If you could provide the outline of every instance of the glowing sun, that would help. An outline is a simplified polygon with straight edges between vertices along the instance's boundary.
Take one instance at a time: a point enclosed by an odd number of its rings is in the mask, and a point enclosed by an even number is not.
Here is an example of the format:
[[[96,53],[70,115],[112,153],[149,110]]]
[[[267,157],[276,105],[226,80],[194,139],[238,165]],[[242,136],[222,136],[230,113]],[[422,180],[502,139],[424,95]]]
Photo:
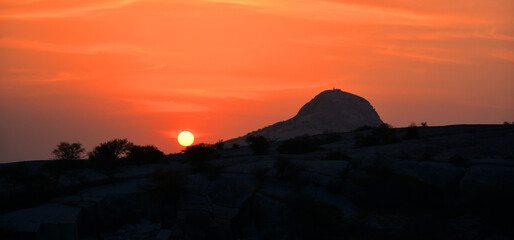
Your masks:
[[[178,136],[178,140],[179,144],[186,147],[192,145],[192,144],[194,141],[194,136],[191,132],[187,131],[182,131]]]

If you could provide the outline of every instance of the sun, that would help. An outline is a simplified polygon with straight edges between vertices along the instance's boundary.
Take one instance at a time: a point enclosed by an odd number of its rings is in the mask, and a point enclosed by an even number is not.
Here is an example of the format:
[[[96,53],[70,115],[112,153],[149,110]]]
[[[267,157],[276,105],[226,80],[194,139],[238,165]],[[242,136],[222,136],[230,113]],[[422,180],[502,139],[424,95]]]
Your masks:
[[[192,145],[194,141],[194,136],[191,132],[187,131],[182,131],[178,136],[178,140],[179,144],[186,147]]]

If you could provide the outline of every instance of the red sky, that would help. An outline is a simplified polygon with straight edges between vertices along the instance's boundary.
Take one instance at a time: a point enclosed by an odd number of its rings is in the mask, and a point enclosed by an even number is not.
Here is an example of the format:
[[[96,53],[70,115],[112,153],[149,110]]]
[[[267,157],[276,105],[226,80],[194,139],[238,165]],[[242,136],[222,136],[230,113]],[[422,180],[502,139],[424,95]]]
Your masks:
[[[384,121],[398,127],[425,120],[430,125],[473,123],[500,123],[514,119],[514,0],[455,1],[365,0],[36,0],[0,0],[0,162],[50,158],[51,150],[61,141],[79,141],[90,151],[98,143],[116,138],[127,138],[137,144],[154,144],[166,153],[181,151],[175,136],[182,130],[190,130],[197,136],[197,142],[214,142],[220,139],[229,139],[294,116],[301,106],[321,91],[335,87],[361,96],[369,100]]]

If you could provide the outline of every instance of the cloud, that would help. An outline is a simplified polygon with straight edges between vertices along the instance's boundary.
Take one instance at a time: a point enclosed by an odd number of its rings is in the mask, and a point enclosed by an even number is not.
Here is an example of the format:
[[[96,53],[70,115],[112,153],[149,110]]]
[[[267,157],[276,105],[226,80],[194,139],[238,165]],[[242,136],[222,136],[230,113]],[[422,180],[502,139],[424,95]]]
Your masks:
[[[43,42],[27,40],[21,40],[5,38],[0,38],[0,47],[9,48],[15,48],[32,50],[39,51],[55,52],[59,53],[82,54],[95,54],[104,53],[127,54],[145,54],[150,55],[155,53],[145,50],[137,45],[118,43],[99,43],[88,45],[70,45],[58,44]]]
[[[312,84],[303,84],[295,83],[293,87],[289,84],[280,83],[274,82],[276,83],[267,84],[263,83],[254,85],[252,84],[246,84],[234,86],[228,86],[204,88],[175,88],[162,90],[169,95],[170,93],[187,95],[197,97],[212,98],[225,99],[229,98],[234,99],[259,99],[264,95],[271,92],[288,90],[307,89],[319,88],[324,87],[325,83],[323,84],[316,83]]]
[[[6,12],[0,14],[0,19],[23,19],[46,18],[61,18],[76,17],[87,16],[92,12],[119,8],[133,3],[143,1],[141,0],[119,0],[115,1],[111,1],[93,4],[84,6],[69,8],[64,8],[51,10],[37,11],[31,12],[9,13],[4,13]]]
[[[411,51],[397,47],[393,46],[383,47],[383,46],[375,53],[392,56],[407,58],[418,60],[420,61],[434,63],[434,62],[447,63],[470,64],[471,62],[459,59],[440,56],[432,54],[420,53],[418,49],[418,51]],[[428,52],[431,50],[424,50]],[[433,52],[435,51],[430,51]]]
[[[423,40],[433,40],[456,39],[469,39],[473,38],[482,39],[496,40],[509,41],[514,41],[514,36],[511,36],[502,34],[498,34],[496,31],[492,30],[484,33],[484,32],[475,31],[471,32],[457,32],[454,30],[450,31],[440,31],[436,32],[416,33],[415,34],[409,33],[404,33],[400,35],[391,35],[387,38],[395,39],[410,40],[414,39]]]
[[[62,73],[58,73],[57,76],[45,79],[38,80],[34,80],[34,82],[45,82],[49,83],[54,82],[60,82],[64,81],[73,80],[81,78],[81,77],[75,74],[70,73],[66,72],[60,72]]]
[[[324,1],[272,0],[255,1],[233,0],[204,0],[202,1],[219,3],[234,4],[250,7],[249,9],[259,12],[299,18],[326,21],[331,21],[351,23],[365,23],[382,24],[405,25],[432,25],[443,22],[448,22],[451,20],[443,16],[418,13],[416,13],[401,9],[395,9],[372,6],[329,1]]]
[[[139,99],[135,100],[129,99],[121,99],[123,100],[131,102],[136,105],[136,110],[143,112],[156,112],[161,113],[168,112],[205,112],[209,110],[207,107],[195,103],[179,101],[160,101],[144,99]]]
[[[508,61],[513,62],[514,62],[514,52],[513,50],[503,49],[504,50],[499,50],[492,53],[491,56],[491,57]]]

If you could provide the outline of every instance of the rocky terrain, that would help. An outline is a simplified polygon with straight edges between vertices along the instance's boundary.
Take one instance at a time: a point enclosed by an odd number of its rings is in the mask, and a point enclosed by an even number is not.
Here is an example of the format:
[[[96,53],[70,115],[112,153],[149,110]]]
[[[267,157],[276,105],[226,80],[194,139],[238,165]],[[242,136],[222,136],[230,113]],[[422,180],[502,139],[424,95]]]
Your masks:
[[[257,136],[261,135],[274,140],[282,140],[305,134],[315,135],[330,132],[346,132],[351,131],[363,126],[369,126],[373,127],[378,126],[383,123],[376,111],[367,100],[359,96],[336,89],[323,91],[319,94],[303,106],[302,106],[297,115],[292,118],[252,132],[244,136],[226,141],[230,145],[236,143],[242,145],[246,144],[245,139],[249,136]]]
[[[219,149],[207,159],[202,167],[192,167],[188,158],[182,154],[171,155],[156,164],[132,165],[106,169],[92,167],[86,160],[67,162],[46,161],[0,164],[1,201],[0,232],[1,239],[263,239],[512,239],[514,235],[512,224],[514,193],[514,125],[501,125],[463,125],[432,127],[389,128],[385,126],[344,133],[330,133],[272,142],[266,154],[255,155],[249,146],[236,149]]]

